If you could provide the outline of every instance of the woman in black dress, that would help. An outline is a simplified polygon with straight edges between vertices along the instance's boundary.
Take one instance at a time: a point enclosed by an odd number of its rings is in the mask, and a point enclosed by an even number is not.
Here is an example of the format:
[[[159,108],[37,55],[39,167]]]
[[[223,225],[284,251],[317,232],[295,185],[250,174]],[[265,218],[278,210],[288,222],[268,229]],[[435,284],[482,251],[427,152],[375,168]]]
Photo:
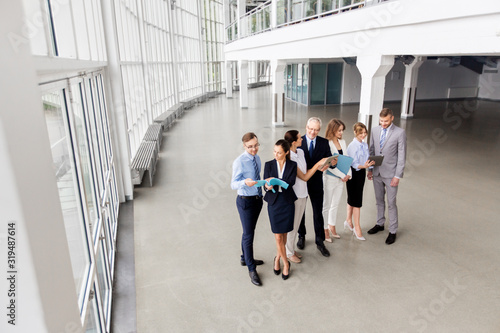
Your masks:
[[[293,190],[297,174],[297,166],[296,162],[290,160],[290,144],[286,141],[282,139],[277,141],[274,147],[274,153],[275,159],[265,163],[264,172],[264,179],[269,180],[273,178],[277,178],[287,183],[288,185],[287,189],[279,185],[270,186],[266,185],[266,194],[263,199],[268,203],[268,212],[272,231],[275,235],[277,250],[277,254],[274,260],[274,265],[273,269],[275,274],[279,275],[281,271],[280,260],[283,259],[283,270],[282,277],[285,281],[288,278],[290,269],[290,263],[287,259],[285,246],[288,232],[292,231],[294,218],[294,203],[297,198]]]

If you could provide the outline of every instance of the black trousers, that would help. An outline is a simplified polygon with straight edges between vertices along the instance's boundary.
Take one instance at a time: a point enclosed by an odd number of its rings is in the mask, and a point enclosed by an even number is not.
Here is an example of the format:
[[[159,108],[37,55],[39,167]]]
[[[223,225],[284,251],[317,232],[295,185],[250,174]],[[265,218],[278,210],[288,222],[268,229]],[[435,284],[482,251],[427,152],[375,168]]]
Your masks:
[[[256,267],[253,254],[253,244],[255,229],[263,204],[262,198],[250,197],[245,198],[238,195],[236,202],[237,208],[239,213],[243,231],[241,243],[242,252],[241,259],[244,259],[249,271],[255,271]]]
[[[324,221],[322,213],[323,207],[323,198],[324,194],[323,190],[319,191],[311,191],[309,194],[309,199],[310,199],[313,211],[313,219],[315,234],[315,243],[318,245],[322,244],[325,240]],[[299,237],[305,237],[306,233],[305,220],[305,214],[304,212],[298,231]]]

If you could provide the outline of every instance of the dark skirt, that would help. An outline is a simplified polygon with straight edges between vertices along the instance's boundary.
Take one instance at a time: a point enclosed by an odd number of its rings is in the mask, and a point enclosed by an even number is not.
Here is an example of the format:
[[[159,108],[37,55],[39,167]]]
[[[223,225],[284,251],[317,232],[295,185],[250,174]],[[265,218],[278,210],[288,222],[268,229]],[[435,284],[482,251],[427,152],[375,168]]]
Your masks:
[[[346,182],[347,192],[347,202],[350,206],[359,208],[362,207],[363,191],[366,175],[366,169],[362,169],[358,171],[351,167],[352,173],[352,178]]]
[[[294,211],[295,207],[294,203],[290,203],[285,199],[283,195],[278,195],[273,205],[268,205],[268,211],[271,227],[272,232],[275,234],[280,234],[287,233],[293,230],[294,215]]]

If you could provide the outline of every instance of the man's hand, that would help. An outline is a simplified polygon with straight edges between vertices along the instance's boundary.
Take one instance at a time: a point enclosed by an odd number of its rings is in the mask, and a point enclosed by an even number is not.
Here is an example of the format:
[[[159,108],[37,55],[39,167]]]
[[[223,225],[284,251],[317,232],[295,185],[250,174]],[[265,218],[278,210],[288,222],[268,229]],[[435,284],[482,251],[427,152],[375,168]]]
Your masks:
[[[397,187],[399,184],[400,179],[395,177],[393,179],[392,177],[391,184],[390,182],[391,187]]]
[[[348,175],[347,175],[343,178],[341,178],[342,182],[346,182],[349,180],[350,176]]]
[[[250,187],[255,186],[253,185],[257,184],[257,181],[252,180],[251,178],[247,178],[246,180],[245,178],[245,184]]]
[[[368,171],[367,176],[368,180],[373,180],[373,172],[372,171]]]

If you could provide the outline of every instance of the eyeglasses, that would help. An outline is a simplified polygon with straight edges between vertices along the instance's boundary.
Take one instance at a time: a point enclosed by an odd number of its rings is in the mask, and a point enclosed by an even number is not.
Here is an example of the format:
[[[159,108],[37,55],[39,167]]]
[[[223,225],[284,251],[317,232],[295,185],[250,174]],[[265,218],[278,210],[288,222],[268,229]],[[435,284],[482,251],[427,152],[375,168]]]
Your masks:
[[[315,132],[319,132],[321,130],[319,129],[311,128],[307,126],[306,125],[307,130]]]
[[[245,145],[246,148],[249,149],[257,149],[260,145],[258,142],[257,144],[253,146],[249,146]]]

